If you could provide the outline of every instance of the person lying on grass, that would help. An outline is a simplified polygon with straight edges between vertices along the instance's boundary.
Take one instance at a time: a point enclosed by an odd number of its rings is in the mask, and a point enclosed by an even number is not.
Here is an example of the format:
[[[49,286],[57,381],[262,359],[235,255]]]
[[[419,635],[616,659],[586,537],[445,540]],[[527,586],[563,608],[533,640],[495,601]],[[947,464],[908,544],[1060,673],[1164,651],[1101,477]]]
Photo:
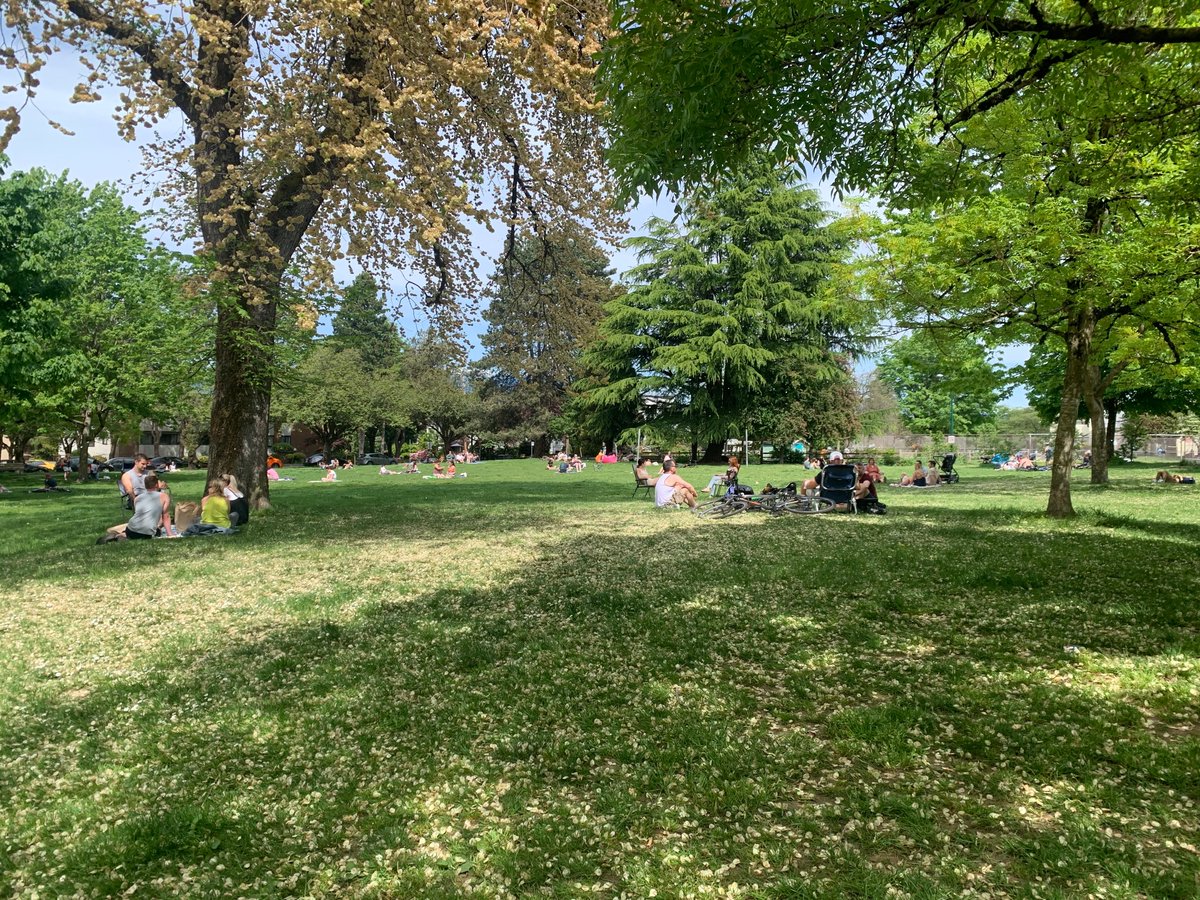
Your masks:
[[[400,472],[394,471],[387,468],[386,465],[381,465],[379,472],[380,475],[392,475],[401,474]]]
[[[1155,477],[1155,483],[1180,484],[1196,484],[1195,477],[1172,474],[1166,471],[1158,471]]]

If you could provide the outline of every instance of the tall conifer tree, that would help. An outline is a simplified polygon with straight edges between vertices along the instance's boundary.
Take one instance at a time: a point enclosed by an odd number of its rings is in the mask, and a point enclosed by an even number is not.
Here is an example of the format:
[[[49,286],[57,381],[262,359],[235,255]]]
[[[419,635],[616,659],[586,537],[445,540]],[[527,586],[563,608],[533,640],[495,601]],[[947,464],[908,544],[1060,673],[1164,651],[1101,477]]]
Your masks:
[[[633,241],[642,262],[627,275],[630,292],[608,304],[599,339],[587,356],[593,374],[583,404],[594,412],[645,410],[648,418],[686,428],[694,445],[709,444],[707,455],[719,453],[722,440],[772,409],[790,402],[781,377],[798,363],[816,364],[831,372],[844,370],[833,352],[850,344],[852,322],[844,306],[831,296],[831,271],[847,252],[847,242],[825,224],[828,217],[813,190],[796,186],[793,173],[757,163],[719,185],[686,197],[679,225],[657,219],[650,222],[650,235]]]
[[[609,260],[593,238],[575,229],[560,229],[547,235],[521,234],[490,280],[491,303],[485,315],[489,327],[481,340],[486,353],[479,364],[485,379],[483,394],[488,403],[487,424],[495,436],[509,440],[535,440],[544,445],[553,418],[561,414],[567,402],[569,388],[581,375],[580,354],[596,338],[604,304],[621,292],[612,280]]]

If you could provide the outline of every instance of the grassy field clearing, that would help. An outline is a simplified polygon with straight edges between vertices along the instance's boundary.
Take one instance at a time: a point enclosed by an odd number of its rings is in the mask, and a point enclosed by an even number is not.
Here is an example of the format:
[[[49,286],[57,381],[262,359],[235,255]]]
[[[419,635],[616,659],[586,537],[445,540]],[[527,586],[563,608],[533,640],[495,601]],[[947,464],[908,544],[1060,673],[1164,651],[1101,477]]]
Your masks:
[[[1200,891],[1200,640],[1197,630],[1200,561],[1197,487],[1151,485],[1153,466],[1123,466],[1105,490],[1077,481],[1075,522],[1042,519],[1049,475],[962,468],[963,484],[927,490],[882,489],[889,516],[750,517],[707,523],[633,499],[626,465],[561,477],[528,460],[467,466],[467,479],[434,481],[357,469],[323,485],[314,469],[285,469],[298,480],[273,487],[274,507],[236,537],[93,545],[105,526],[122,520],[113,483],[75,488],[70,495],[26,494],[36,477],[6,477],[0,511],[0,896],[334,897],[1195,897]],[[799,468],[751,467],[742,481],[781,483],[801,475]],[[176,499],[199,499],[202,473],[170,476]],[[699,487],[718,468],[682,470]]]

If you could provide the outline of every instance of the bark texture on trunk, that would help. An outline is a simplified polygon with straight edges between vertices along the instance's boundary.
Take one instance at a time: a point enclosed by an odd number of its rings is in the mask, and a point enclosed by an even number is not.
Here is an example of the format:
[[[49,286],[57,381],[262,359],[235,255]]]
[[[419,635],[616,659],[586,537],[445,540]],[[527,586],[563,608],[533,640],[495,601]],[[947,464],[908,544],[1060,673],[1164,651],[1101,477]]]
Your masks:
[[[1090,308],[1085,308],[1074,315],[1069,322],[1066,336],[1067,352],[1067,363],[1057,428],[1047,513],[1050,517],[1069,518],[1075,515],[1071,498],[1070,483],[1074,451],[1075,422],[1080,400],[1088,383],[1091,347],[1095,326],[1094,314]]]
[[[1091,364],[1087,368],[1087,380],[1085,386],[1085,401],[1088,409],[1091,430],[1090,445],[1092,460],[1090,479],[1091,484],[1108,484],[1108,457],[1106,449],[1106,420],[1103,399],[1103,386],[1098,365]]]
[[[1108,460],[1114,459],[1115,454],[1115,443],[1116,421],[1119,413],[1119,409],[1116,399],[1110,398],[1105,400],[1105,409],[1107,418],[1105,444],[1105,453]]]
[[[718,464],[723,461],[724,440],[720,440],[710,442],[706,444],[702,458],[702,462],[706,464]]]
[[[275,319],[275,301],[248,302],[239,298],[226,301],[218,312],[215,382],[210,433],[209,480],[226,473],[235,475],[252,509],[262,509],[270,506],[265,464],[269,440],[269,414],[271,387],[270,365]]]

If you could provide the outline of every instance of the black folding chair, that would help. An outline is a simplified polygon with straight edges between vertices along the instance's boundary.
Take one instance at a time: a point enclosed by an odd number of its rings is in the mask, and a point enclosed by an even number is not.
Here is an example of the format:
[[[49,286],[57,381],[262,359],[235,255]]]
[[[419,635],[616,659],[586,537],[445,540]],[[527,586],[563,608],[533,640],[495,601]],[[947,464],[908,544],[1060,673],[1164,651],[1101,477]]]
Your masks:
[[[830,500],[836,505],[844,504],[852,511],[857,512],[856,500],[854,495],[857,484],[856,466],[849,464],[828,464],[822,471],[819,478],[819,496]]]

